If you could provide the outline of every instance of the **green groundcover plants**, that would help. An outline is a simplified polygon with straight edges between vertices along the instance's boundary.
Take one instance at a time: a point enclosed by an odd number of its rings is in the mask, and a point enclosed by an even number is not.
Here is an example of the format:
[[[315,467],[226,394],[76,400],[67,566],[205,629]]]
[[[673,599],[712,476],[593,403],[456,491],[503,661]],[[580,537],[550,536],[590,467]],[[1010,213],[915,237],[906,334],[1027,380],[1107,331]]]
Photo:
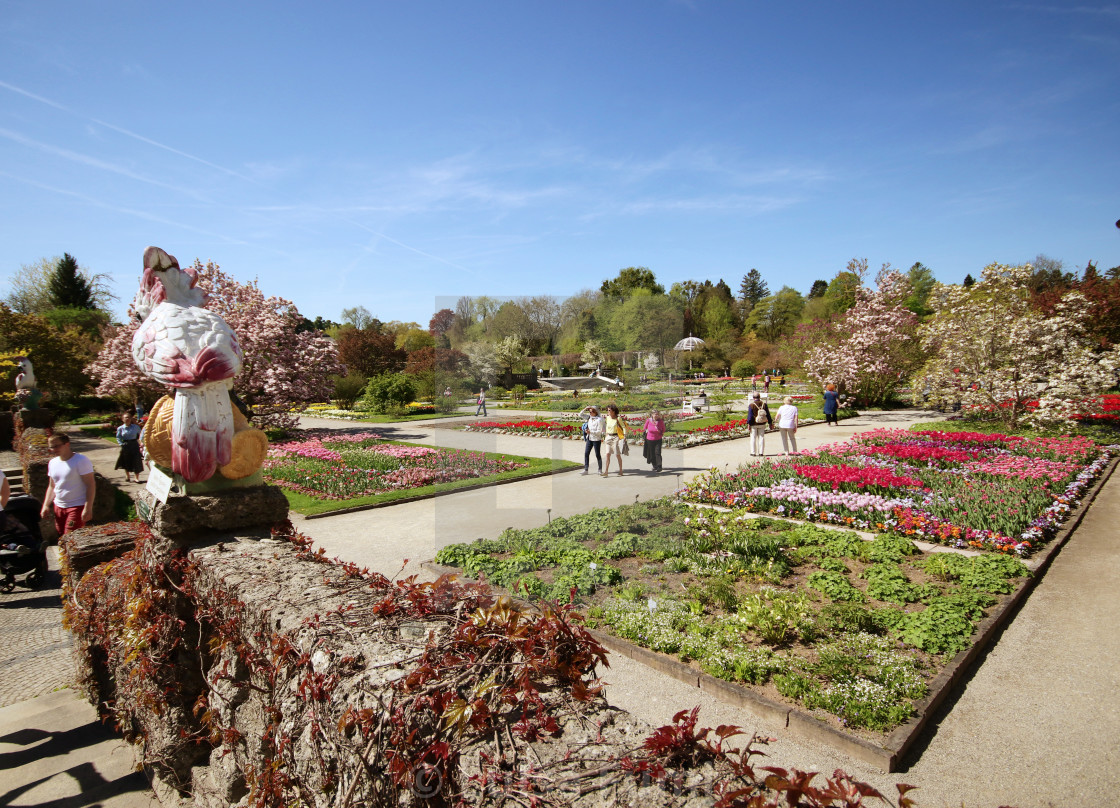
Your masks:
[[[492,482],[576,466],[566,461],[477,452],[386,441],[375,433],[340,434],[327,431],[309,431],[294,439],[272,445],[262,470],[264,479],[283,488],[292,509],[309,515],[443,492],[482,482]]]
[[[886,731],[913,715],[913,702],[926,694],[928,680],[957,652],[969,646],[976,623],[1028,573],[1021,561],[997,554],[964,555],[953,551],[924,554],[906,537],[887,532],[868,542],[851,531],[684,505],[665,499],[613,509],[599,509],[528,530],[508,529],[497,538],[446,546],[435,560],[528,597],[583,603],[590,624],[645,647],[675,656],[714,676],[758,688],[767,696],[831,714],[844,726]]]

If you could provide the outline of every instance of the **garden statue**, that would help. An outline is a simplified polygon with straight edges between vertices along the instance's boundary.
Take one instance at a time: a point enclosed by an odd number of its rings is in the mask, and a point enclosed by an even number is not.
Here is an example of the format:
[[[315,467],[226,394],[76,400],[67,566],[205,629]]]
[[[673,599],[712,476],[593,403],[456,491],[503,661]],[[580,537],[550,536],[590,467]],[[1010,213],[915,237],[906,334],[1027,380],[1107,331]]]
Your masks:
[[[31,361],[26,357],[18,357],[20,371],[15,378],[16,395],[22,410],[36,410],[43,393],[37,389],[37,384]]]
[[[145,432],[145,447],[153,461],[166,465],[190,484],[209,480],[219,470],[229,479],[244,478],[259,468],[268,446],[263,432],[250,428],[246,419],[231,406],[232,379],[242,367],[242,353],[235,333],[221,317],[205,308],[207,297],[197,286],[198,274],[192,267],[182,271],[176,259],[158,247],[148,247],[144,253],[144,272],[133,306],[142,320],[132,342],[132,356],[142,373],[175,389],[175,398],[164,397],[153,407]]]

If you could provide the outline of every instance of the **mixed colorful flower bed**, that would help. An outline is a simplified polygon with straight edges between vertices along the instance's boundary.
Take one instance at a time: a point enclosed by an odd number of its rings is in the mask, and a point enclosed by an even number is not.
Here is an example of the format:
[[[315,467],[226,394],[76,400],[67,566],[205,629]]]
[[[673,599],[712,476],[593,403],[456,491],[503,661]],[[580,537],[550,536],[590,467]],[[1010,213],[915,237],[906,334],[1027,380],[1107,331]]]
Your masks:
[[[684,499],[801,519],[845,525],[869,531],[898,531],[912,537],[961,548],[970,547],[1028,555],[1052,536],[1069,511],[1110,459],[1111,452],[1082,437],[1040,438],[961,432],[874,430],[845,443],[826,446],[785,461],[745,466],[729,474],[714,470],[697,478],[685,490]]]
[[[320,499],[341,500],[472,478],[480,478],[523,467],[527,464],[503,459],[488,458],[485,453],[387,442],[373,431],[355,434],[309,434],[300,439],[277,444],[270,447],[263,469],[265,479],[281,487]]]
[[[573,423],[553,420],[525,419],[526,420],[504,422],[496,421],[483,421],[464,425],[464,431],[488,432],[499,431],[512,434],[521,434],[535,436],[544,435],[550,437],[579,437],[579,426]]]

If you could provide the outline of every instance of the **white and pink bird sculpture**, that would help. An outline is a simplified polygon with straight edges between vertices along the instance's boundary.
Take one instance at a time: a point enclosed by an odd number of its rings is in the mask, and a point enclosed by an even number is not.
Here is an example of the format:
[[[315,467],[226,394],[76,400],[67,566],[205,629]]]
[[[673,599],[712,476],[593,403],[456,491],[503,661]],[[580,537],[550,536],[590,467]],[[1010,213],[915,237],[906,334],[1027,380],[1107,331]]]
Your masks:
[[[229,393],[233,378],[241,369],[243,357],[236,334],[221,317],[205,308],[207,298],[201,289],[196,288],[198,276],[193,267],[183,271],[175,258],[159,248],[150,246],[144,250],[144,268],[139,290],[133,304],[142,321],[132,341],[132,354],[141,372],[163,384],[176,388],[172,426],[171,469],[189,482],[201,482],[213,476],[219,466],[230,462],[234,423]]]

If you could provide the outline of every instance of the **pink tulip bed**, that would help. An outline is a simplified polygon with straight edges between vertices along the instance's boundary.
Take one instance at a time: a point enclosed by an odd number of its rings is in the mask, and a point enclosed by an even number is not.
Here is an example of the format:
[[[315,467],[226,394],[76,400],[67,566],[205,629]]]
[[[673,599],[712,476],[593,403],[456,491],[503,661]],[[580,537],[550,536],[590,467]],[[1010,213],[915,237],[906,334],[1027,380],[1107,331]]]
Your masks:
[[[1107,464],[1117,447],[1102,448],[1086,437],[1041,438],[962,432],[914,431],[880,429],[781,461],[745,466],[728,473],[714,470],[698,477],[683,491],[683,499],[797,519],[842,525],[873,532],[891,532],[952,547],[983,549],[1028,556],[1049,539]]]
[[[328,432],[324,434],[312,434],[271,446],[263,468],[263,475],[267,481],[283,488],[319,500],[340,501],[393,492],[407,491],[445,483],[489,477],[530,467],[530,460],[477,452],[388,442],[376,433],[339,434]]]

